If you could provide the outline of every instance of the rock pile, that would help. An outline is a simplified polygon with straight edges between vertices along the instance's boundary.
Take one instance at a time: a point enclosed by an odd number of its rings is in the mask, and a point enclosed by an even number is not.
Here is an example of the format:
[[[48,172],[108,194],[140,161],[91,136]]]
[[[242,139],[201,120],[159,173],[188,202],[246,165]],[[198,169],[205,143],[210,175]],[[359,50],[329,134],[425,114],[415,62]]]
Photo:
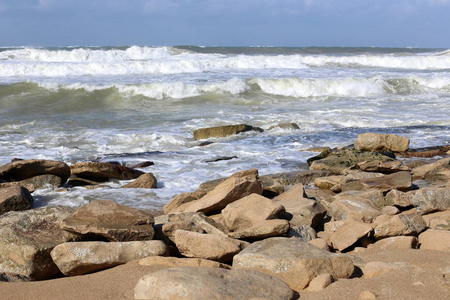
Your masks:
[[[414,249],[429,249],[437,251],[450,251],[450,158],[445,158],[426,164],[409,166],[396,159],[396,153],[408,151],[409,140],[398,136],[370,134],[359,135],[354,149],[338,150],[327,149],[311,161],[311,171],[300,174],[279,174],[260,177],[256,169],[239,172],[225,179],[202,185],[197,191],[178,195],[164,207],[164,214],[153,218],[150,214],[105,200],[95,200],[76,209],[61,207],[46,207],[29,210],[32,200],[20,181],[47,174],[60,177],[64,183],[72,171],[77,177],[95,181],[111,178],[131,179],[144,175],[122,167],[88,164],[73,166],[68,170],[64,165],[45,161],[29,161],[34,166],[39,166],[35,172],[24,160],[0,167],[0,179],[18,184],[0,189],[0,250],[0,277],[8,281],[49,279],[58,276],[80,275],[139,260],[141,265],[160,265],[161,269],[143,276],[136,284],[134,292],[135,299],[238,299],[262,298],[269,299],[296,299],[301,291],[321,291],[343,279],[356,278],[369,279],[412,266],[402,263],[367,263],[352,254],[356,253]],[[92,167],[101,167],[94,177]],[[377,297],[368,290],[363,296]],[[414,183],[421,179],[421,188]],[[5,212],[12,209],[25,211]]]

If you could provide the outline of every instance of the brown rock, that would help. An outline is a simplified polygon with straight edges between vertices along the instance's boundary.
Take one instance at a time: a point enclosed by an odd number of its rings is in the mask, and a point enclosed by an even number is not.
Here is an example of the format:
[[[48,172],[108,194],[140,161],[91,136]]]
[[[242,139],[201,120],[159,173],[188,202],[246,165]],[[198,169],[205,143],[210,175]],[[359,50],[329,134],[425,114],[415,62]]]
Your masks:
[[[418,241],[416,237],[410,236],[394,236],[396,237],[391,237],[383,239],[380,240],[375,243],[368,246],[368,249],[379,252],[384,251],[400,250],[409,249],[416,249],[418,244]]]
[[[120,179],[124,180],[135,179],[144,174],[144,172],[116,164],[104,162],[82,162],[71,165],[70,169],[73,176],[90,180],[101,182],[107,181],[111,179]]]
[[[410,190],[412,184],[411,180],[411,176],[409,172],[401,171],[403,172],[399,172],[387,175],[381,177],[365,179],[354,181],[349,182],[342,184],[340,189],[343,191],[356,190],[364,190],[377,189],[386,192],[393,189],[404,191]]]
[[[315,238],[317,239],[313,239],[309,241],[308,240],[308,244],[310,244],[318,248],[326,251],[330,251],[328,244],[326,240],[321,238]]]
[[[355,244],[359,239],[363,237],[367,237],[372,230],[372,226],[366,223],[360,221],[352,220],[348,220],[341,226],[330,236],[330,240],[332,244],[334,249],[336,249],[341,252],[351,246]]]
[[[213,137],[224,137],[244,132],[251,131],[263,132],[262,128],[254,127],[249,125],[243,124],[239,124],[237,125],[232,125],[204,128],[198,129],[194,131],[194,139],[197,140],[205,139]]]
[[[363,151],[367,151],[388,150],[395,152],[403,152],[408,150],[410,142],[411,141],[407,138],[392,134],[363,133],[358,135],[357,139],[354,145],[355,149]]]
[[[194,223],[190,221],[176,221],[174,222],[168,222],[162,225],[162,231],[164,235],[168,238],[173,241],[174,235],[177,229],[178,230],[183,230],[201,233],[204,233],[203,229],[198,226]]]
[[[412,198],[412,202],[415,207],[416,205],[417,211],[421,214],[427,214],[432,212],[441,211],[447,210],[450,206],[450,187],[445,188],[423,188],[417,191]]]
[[[154,222],[153,217],[147,213],[130,207],[124,206],[108,200],[94,200],[80,207],[71,215],[63,220],[61,227],[62,229],[88,237],[111,241],[124,241],[147,240],[152,240],[154,233],[153,224]]]
[[[429,229],[419,235],[420,249],[427,249],[445,251],[450,251],[450,231],[446,230],[441,230]]]
[[[232,269],[229,265],[210,260],[198,258],[179,258],[175,257],[155,256],[149,256],[139,260],[138,264],[144,266],[161,265],[169,267],[198,267],[213,268]]]
[[[371,201],[357,196],[347,195],[337,195],[335,201],[330,204],[329,211],[328,213],[336,220],[340,220],[351,219],[360,220],[367,223],[370,223],[377,217],[381,214],[372,203]]]
[[[415,180],[424,179],[426,174],[429,172],[432,172],[442,167],[448,166],[450,163],[450,157],[449,157],[436,161],[436,162],[413,168],[411,171],[413,175],[413,180]]]
[[[300,239],[305,242],[307,242],[317,238],[317,234],[315,230],[311,226],[305,225],[296,225],[292,227],[291,227],[285,236],[290,237],[295,237]]]
[[[9,211],[18,211],[30,209],[33,205],[34,201],[30,193],[26,188],[19,186],[13,186],[5,188],[0,188],[0,215],[1,215]]]
[[[238,231],[246,229],[262,221],[278,218],[283,216],[285,211],[283,206],[257,194],[251,194],[228,205],[222,210],[223,220],[228,229],[232,231]]]
[[[134,295],[135,299],[151,299],[170,300],[193,299],[200,300],[221,299],[225,300],[244,299],[253,299],[258,298],[262,299],[285,300],[294,299],[294,292],[282,281],[269,275],[251,270],[230,270],[214,268],[190,267],[175,267],[147,274],[139,280],[134,290]]]
[[[317,292],[322,291],[332,283],[335,281],[332,275],[330,274],[321,274],[313,279],[309,284],[306,290],[310,292]]]
[[[289,229],[289,222],[285,220],[275,219],[270,220],[266,220],[258,223],[248,228],[235,232],[229,233],[228,236],[235,239],[260,239],[277,236],[283,236]]]
[[[336,175],[334,176],[330,176],[318,178],[317,177],[314,181],[314,185],[321,189],[330,189],[334,186],[344,181],[345,180],[345,176],[343,175]]]
[[[206,214],[211,214],[218,213],[229,204],[237,200],[254,193],[259,194],[263,193],[261,183],[258,179],[258,172],[255,168],[251,170],[243,171],[234,174],[217,186],[211,191],[201,198],[195,201],[184,204],[170,211],[170,213],[189,212],[202,212]]]
[[[398,236],[403,235],[410,235],[417,236],[418,234],[426,229],[426,223],[420,215],[416,213],[404,213],[398,215],[392,216],[389,220],[382,223],[375,227],[374,232],[374,237],[377,239],[382,239],[388,237]]]
[[[162,256],[166,254],[167,250],[166,245],[161,241],[135,241],[131,242],[79,242],[63,243],[56,246],[50,253],[53,260],[64,275],[69,276],[81,275],[112,267],[149,256]]]
[[[153,174],[151,173],[145,173],[132,182],[129,183],[121,187],[124,188],[149,188],[147,189],[157,188],[157,180]]]
[[[233,258],[233,269],[252,269],[272,275],[279,278],[288,283],[291,288],[298,291],[307,287],[311,280],[321,274],[329,273],[336,278],[348,278],[352,275],[354,268],[353,262],[349,257],[342,255],[329,253],[314,246],[296,239],[279,237],[266,239],[252,244]]]
[[[427,225],[430,229],[449,230],[450,230],[450,209],[448,209],[448,210],[440,212],[433,213],[425,215],[421,216],[425,221]]]
[[[70,169],[68,165],[62,162],[47,160],[42,160],[33,159],[29,160],[20,160],[9,163],[4,165],[0,167],[0,177],[7,179],[10,181],[19,181],[31,178],[39,175],[50,174],[60,177],[63,183],[67,181],[67,180],[70,175]]]
[[[183,193],[179,195],[178,195],[170,201],[164,206],[164,214],[168,214],[173,210],[182,205],[199,199],[205,195],[206,195],[207,191],[201,190],[196,190],[198,191]]]
[[[192,257],[208,259],[220,262],[228,262],[232,260],[233,256],[240,252],[244,245],[241,241],[213,234],[204,234],[181,230],[176,230],[174,237],[174,241],[180,253],[187,257]]]
[[[61,187],[63,183],[61,177],[55,175],[49,174],[43,174],[45,175],[40,175],[27,179],[19,181],[0,183],[0,188],[4,187],[17,186],[21,186],[27,189],[31,193],[38,189],[49,188],[54,188]]]
[[[406,267],[408,264],[404,262],[368,262],[362,269],[364,274],[364,278],[367,279],[373,278],[390,272],[394,270]]]
[[[386,197],[386,204],[389,205],[393,205],[404,208],[407,207],[412,206],[412,197],[416,191],[404,192],[394,189],[393,189],[387,193],[385,199]]]
[[[409,167],[402,165],[404,164],[400,161],[366,161],[358,163],[357,163],[356,167],[361,170],[367,172],[377,172],[387,174],[393,173],[401,171],[410,171]]]
[[[388,205],[387,203],[383,192],[379,190],[375,190],[359,191],[350,190],[350,191],[341,192],[338,197],[334,197],[334,199],[338,198],[342,199],[343,197],[352,196],[353,196],[366,199],[370,201],[375,208],[379,210],[383,208],[384,206]]]

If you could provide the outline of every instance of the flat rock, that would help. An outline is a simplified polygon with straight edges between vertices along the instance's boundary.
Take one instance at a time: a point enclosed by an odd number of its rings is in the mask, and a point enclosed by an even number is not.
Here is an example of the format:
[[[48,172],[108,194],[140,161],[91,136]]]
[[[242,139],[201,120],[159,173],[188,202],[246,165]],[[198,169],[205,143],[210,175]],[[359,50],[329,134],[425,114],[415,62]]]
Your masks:
[[[71,173],[68,165],[63,162],[48,160],[31,159],[29,160],[20,160],[16,161],[0,166],[0,177],[8,180],[9,181],[19,181],[31,178],[39,175],[50,174],[60,177],[62,182],[66,182]]]
[[[427,214],[432,212],[441,211],[447,210],[450,206],[450,187],[445,188],[423,188],[417,191],[412,198],[412,202],[415,207],[416,205],[417,211],[421,214]]]
[[[403,152],[408,150],[410,142],[408,138],[403,137],[393,134],[364,133],[363,133],[358,135],[357,139],[354,145],[355,149],[363,151],[389,150],[395,152]]]
[[[219,213],[229,204],[244,197],[254,193],[258,194],[262,194],[263,189],[261,183],[258,179],[258,172],[256,169],[252,169],[233,174],[229,178],[218,185],[211,191],[201,198],[195,201],[189,202],[173,209],[169,213],[192,212],[202,212],[206,214],[210,214]]]
[[[363,222],[370,223],[382,213],[374,206],[370,200],[358,196],[348,195],[337,195],[335,201],[330,204],[328,213],[332,216],[334,220],[342,220],[349,219],[362,220]]]
[[[130,168],[116,164],[105,162],[79,162],[81,163],[76,163],[70,166],[70,170],[72,175],[76,177],[82,178],[99,182],[103,182],[112,179],[120,179],[124,180],[135,179],[144,174],[142,171]]]
[[[26,188],[19,186],[13,186],[5,188],[0,188],[0,215],[1,215],[9,211],[18,211],[30,209],[33,205],[34,201],[30,193]]]
[[[356,164],[356,168],[363,171],[368,172],[374,172],[388,174],[397,172],[402,171],[410,171],[410,168],[406,166],[400,161],[378,161],[374,160],[376,161],[364,161]]]
[[[146,188],[148,189],[157,188],[157,180],[155,176],[151,173],[146,173],[142,175],[141,175],[135,180],[121,187],[124,188]]]
[[[177,230],[184,230],[193,232],[204,233],[204,230],[191,221],[176,221],[174,222],[168,222],[162,225],[162,232],[169,240],[173,241],[174,235]]]
[[[231,238],[238,239],[261,239],[265,238],[278,236],[282,236],[287,233],[290,227],[288,220],[274,219],[266,220],[258,223],[250,227],[236,232],[232,232],[227,235]]]
[[[162,256],[166,254],[167,250],[166,245],[161,241],[133,241],[131,242],[79,242],[63,243],[56,246],[50,253],[53,260],[63,274],[67,276],[73,276],[86,274],[112,267],[149,256]]]
[[[62,221],[61,228],[68,231],[79,234],[88,238],[94,238],[102,240],[119,241],[152,240],[154,233],[153,225],[155,221],[151,215],[143,211],[133,208],[121,205],[109,200],[94,200],[78,208],[74,213],[67,217]]]
[[[365,265],[362,268],[364,275],[364,279],[368,279],[383,275],[392,271],[395,270],[407,267],[408,265],[407,263],[403,262],[370,262]]]
[[[241,241],[217,235],[213,234],[204,234],[182,230],[177,230],[174,235],[174,241],[180,253],[185,256],[188,257],[202,258],[220,262],[228,262],[232,260],[233,256],[240,252],[243,248],[245,244]]]
[[[253,226],[256,224],[266,220],[275,219],[284,216],[285,211],[283,206],[274,202],[267,198],[257,194],[251,194],[227,205],[222,211],[223,220],[228,229],[232,231],[241,231]]]
[[[173,210],[182,205],[199,199],[205,195],[206,195],[207,191],[203,190],[196,190],[198,191],[182,193],[178,195],[171,200],[165,205],[164,206],[164,214],[168,214]]]
[[[288,283],[291,288],[298,291],[307,287],[312,280],[319,275],[329,273],[335,278],[349,278],[352,274],[354,270],[354,265],[351,259],[345,255],[335,254],[325,251],[307,243],[303,242],[298,239],[277,237],[279,238],[269,238],[252,244],[246,248],[233,258],[233,269],[253,269],[257,271],[263,272],[279,278]]]
[[[184,258],[161,256],[149,256],[139,260],[138,264],[144,266],[161,265],[169,267],[200,267],[215,268],[232,269],[229,265],[210,260],[198,258]]]
[[[194,139],[197,140],[205,139],[214,137],[218,138],[227,136],[234,135],[244,132],[250,131],[263,132],[261,128],[248,125],[244,124],[238,124],[236,125],[230,125],[213,127],[205,128],[198,129],[194,131]]]
[[[341,226],[330,236],[330,240],[333,246],[333,248],[339,251],[342,251],[355,244],[359,239],[363,237],[367,237],[368,235],[373,229],[371,225],[360,221],[353,220],[349,220]]]
[[[376,189],[381,191],[386,192],[390,190],[395,189],[402,191],[407,191],[411,189],[412,184],[411,177],[411,173],[404,171],[400,171],[402,172],[398,172],[380,177],[374,178],[370,178],[359,180],[352,181],[341,184],[340,191],[359,190],[365,190]]]
[[[345,176],[343,175],[333,175],[335,176],[330,176],[318,178],[317,177],[314,181],[314,185],[317,187],[321,189],[330,189],[334,186],[344,181],[345,180]]]
[[[427,225],[430,229],[449,230],[450,230],[450,209],[448,209],[448,210],[440,212],[432,213],[426,215],[422,215],[422,217],[425,221]]]
[[[426,224],[423,218],[417,213],[403,213],[391,217],[386,221],[378,225],[374,229],[374,237],[377,239],[382,239],[387,237],[400,236],[410,236],[408,235],[416,236],[427,228]]]
[[[441,230],[429,229],[419,235],[420,249],[427,249],[445,251],[450,251],[450,231],[446,230]]]
[[[427,164],[413,168],[411,171],[413,175],[413,180],[415,180],[424,179],[426,174],[429,172],[433,172],[433,171],[449,165],[450,163],[450,157],[446,158],[444,158],[437,161],[436,162]]]
[[[412,236],[397,236],[393,237],[390,237],[382,239],[373,244],[369,245],[367,248],[371,250],[379,252],[382,251],[403,250],[406,249],[416,249],[418,245],[418,240],[416,237]]]
[[[228,300],[243,299],[262,299],[285,300],[294,299],[295,294],[287,284],[277,278],[266,274],[251,270],[230,270],[215,268],[189,267],[174,267],[147,274],[139,280],[134,290],[134,299],[153,299],[168,300],[191,299],[201,300],[220,299]]]

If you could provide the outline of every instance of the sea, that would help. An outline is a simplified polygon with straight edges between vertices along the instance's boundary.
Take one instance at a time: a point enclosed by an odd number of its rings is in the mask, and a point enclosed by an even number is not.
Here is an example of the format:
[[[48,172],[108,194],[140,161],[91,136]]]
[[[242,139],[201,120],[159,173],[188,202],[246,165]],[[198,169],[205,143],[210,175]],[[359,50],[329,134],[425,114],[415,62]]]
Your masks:
[[[306,160],[318,153],[307,150],[313,147],[341,147],[353,144],[358,134],[366,132],[390,133],[408,137],[411,141],[410,148],[418,148],[450,144],[450,49],[397,48],[269,47],[215,47],[181,46],[171,47],[127,46],[123,47],[63,47],[47,48],[25,47],[0,47],[0,164],[9,163],[13,158],[59,160],[69,164],[88,161],[117,162],[127,166],[151,160],[155,164],[140,170],[153,173],[158,181],[158,189],[120,189],[127,181],[109,181],[104,188],[90,189],[75,186],[64,189],[47,188],[34,192],[35,206],[55,205],[78,206],[94,199],[109,199],[121,204],[143,209],[159,209],[177,194],[196,190],[200,183],[228,176],[238,171],[257,168],[261,175],[308,170]],[[224,138],[210,138],[207,145],[193,139],[193,131],[200,128],[234,124],[246,124],[263,128],[264,132],[248,132]],[[269,127],[285,123],[296,123],[300,129]]]

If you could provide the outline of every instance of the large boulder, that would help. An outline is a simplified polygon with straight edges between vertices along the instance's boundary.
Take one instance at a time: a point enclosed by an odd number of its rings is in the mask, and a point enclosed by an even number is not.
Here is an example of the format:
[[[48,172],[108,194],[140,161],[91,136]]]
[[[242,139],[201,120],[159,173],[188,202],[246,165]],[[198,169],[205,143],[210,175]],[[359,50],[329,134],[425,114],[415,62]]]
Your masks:
[[[341,252],[356,243],[360,238],[367,237],[373,229],[371,225],[360,221],[352,220],[348,220],[333,233],[329,238],[330,241],[333,246],[333,248]]]
[[[254,169],[239,172],[232,175],[226,180],[218,185],[211,191],[201,198],[191,202],[186,203],[170,211],[169,213],[192,212],[202,212],[206,214],[211,214],[218,213],[229,204],[237,200],[254,193],[258,194],[262,194],[263,189],[261,183],[258,179],[258,170]]]
[[[19,186],[13,186],[5,188],[0,188],[0,215],[1,215],[9,211],[18,211],[30,209],[33,205],[34,201],[30,193],[26,188]]]
[[[239,239],[261,239],[265,238],[278,236],[282,236],[287,233],[290,227],[288,220],[274,219],[266,220],[256,224],[248,228],[238,231],[229,233],[228,236],[232,238]]]
[[[63,162],[48,160],[44,160],[32,159],[30,160],[19,160],[0,166],[0,177],[8,180],[9,181],[19,181],[31,178],[40,175],[48,174],[52,174],[60,177],[63,183],[66,182],[71,173],[68,165]]]
[[[234,256],[242,250],[246,243],[241,242],[241,241],[221,236],[213,234],[202,234],[200,233],[182,230],[176,230],[174,236],[174,242],[180,253],[185,256],[188,257],[202,258],[220,262],[230,262]]]
[[[357,195],[337,195],[335,201],[330,204],[328,214],[333,217],[334,220],[342,220],[351,219],[360,220],[367,223],[371,223],[376,218],[382,214],[373,204],[370,200],[361,197]]]
[[[288,283],[291,288],[298,291],[307,287],[311,280],[321,274],[327,273],[336,278],[349,278],[353,273],[354,269],[354,265],[351,259],[345,255],[335,254],[322,250],[314,246],[294,238],[288,238],[279,237],[275,238],[269,238],[252,244],[233,258],[233,269],[253,269],[257,271],[263,272],[279,278]]]
[[[224,137],[237,134],[243,132],[251,131],[264,132],[261,128],[248,125],[244,124],[240,124],[236,125],[230,125],[198,129],[194,131],[194,139],[197,140],[205,139],[213,137]]]
[[[58,176],[50,174],[43,174],[45,175],[40,175],[32,177],[33,178],[26,179],[19,181],[0,183],[0,188],[5,187],[17,186],[21,186],[27,189],[31,193],[38,189],[50,188],[54,188],[61,187],[63,184],[62,178]]]
[[[427,173],[431,173],[436,170],[438,170],[444,167],[444,168],[450,165],[450,157],[442,159],[441,159],[433,163],[425,164],[424,165],[413,168],[411,171],[413,175],[413,180],[415,180],[424,179]]]
[[[246,229],[256,224],[265,220],[280,218],[283,216],[285,211],[282,205],[274,203],[269,199],[257,194],[252,194],[227,205],[222,211],[223,220],[228,229],[232,231],[237,231]]]
[[[60,273],[58,269],[51,258],[50,253],[56,245],[78,239],[77,235],[66,232],[60,229],[61,220],[68,216],[73,212],[73,208],[54,206],[50,207],[48,206],[31,210],[16,212],[10,212],[0,217],[0,274],[9,274],[9,276],[28,280],[41,280],[51,278]]]
[[[450,251],[450,231],[446,230],[441,230],[429,229],[419,235],[420,249],[427,249],[445,251]]]
[[[447,210],[450,206],[450,186],[445,188],[424,188],[420,189],[413,195],[411,200],[413,205],[417,207],[417,211],[421,214],[427,214],[432,212],[441,211]]]
[[[151,173],[146,173],[142,175],[141,175],[135,180],[121,187],[124,188],[149,188],[147,189],[157,188],[157,180],[155,176]]]
[[[375,252],[398,250],[413,249],[417,248],[418,243],[418,239],[413,236],[396,236],[392,237],[385,238],[380,240],[375,243],[368,245],[367,248]]]
[[[143,299],[175,300],[188,299],[204,300],[217,299],[229,300],[242,299],[261,299],[284,300],[294,299],[295,295],[294,291],[285,283],[279,279],[266,274],[250,270],[229,270],[216,268],[188,267],[174,267],[147,274],[139,280],[134,290],[134,299]]]
[[[395,152],[403,152],[408,150],[410,142],[411,141],[407,138],[392,134],[363,133],[358,135],[357,139],[354,145],[355,149],[363,151],[368,151],[387,150]]]
[[[154,221],[153,217],[149,214],[143,211],[133,208],[121,205],[109,200],[94,200],[78,208],[74,213],[67,217],[62,221],[61,228],[68,231],[90,238],[112,241],[123,241],[150,240],[154,237],[154,231],[153,227]]]
[[[132,261],[144,258],[150,256],[164,256],[167,251],[166,245],[161,241],[133,241],[131,242],[74,242],[59,244],[50,253],[53,260],[63,274],[67,276],[72,276],[81,275],[112,267]]]
[[[171,200],[165,205],[164,206],[164,214],[168,214],[173,210],[182,205],[199,199],[207,194],[207,191],[203,190],[196,190],[198,191],[182,193],[178,195]]]
[[[425,221],[419,214],[414,212],[410,213],[406,212],[401,214],[392,216],[385,221],[378,225],[374,229],[374,237],[377,239],[381,239],[389,237],[400,236],[416,236],[427,228]]]
[[[105,162],[79,162],[81,163],[76,163],[70,166],[71,175],[75,177],[86,179],[98,182],[102,182],[107,181],[111,179],[120,179],[124,180],[135,179],[144,174],[144,172],[139,170],[133,169],[123,166],[116,164]]]

